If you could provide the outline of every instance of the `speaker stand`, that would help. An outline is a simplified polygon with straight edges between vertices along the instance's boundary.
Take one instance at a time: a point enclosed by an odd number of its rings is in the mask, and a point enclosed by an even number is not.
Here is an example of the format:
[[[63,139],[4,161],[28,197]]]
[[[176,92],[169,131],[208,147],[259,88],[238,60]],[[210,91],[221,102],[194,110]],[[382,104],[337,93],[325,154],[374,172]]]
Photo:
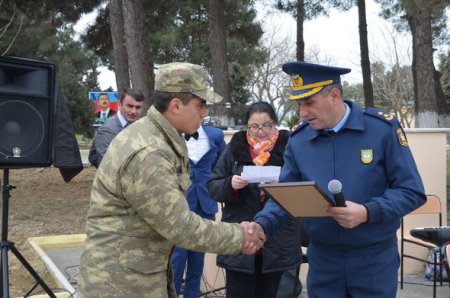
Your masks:
[[[28,297],[39,284],[51,298],[56,298],[55,294],[52,291],[37,273],[26,260],[20,252],[15,247],[13,242],[8,241],[8,221],[9,203],[10,191],[16,187],[9,185],[9,169],[3,169],[3,190],[2,227],[1,250],[1,281],[2,279],[1,287],[2,297],[9,297],[9,280],[8,257],[8,252],[10,249],[17,258],[33,277],[35,279],[36,283],[24,297]]]

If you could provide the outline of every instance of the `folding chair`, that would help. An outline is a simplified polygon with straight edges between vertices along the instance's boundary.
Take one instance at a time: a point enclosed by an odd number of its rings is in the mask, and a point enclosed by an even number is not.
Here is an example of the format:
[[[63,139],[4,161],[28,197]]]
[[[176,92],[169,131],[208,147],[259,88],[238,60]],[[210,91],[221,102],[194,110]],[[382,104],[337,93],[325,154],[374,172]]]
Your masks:
[[[449,272],[450,274],[450,243],[448,243],[444,245],[443,253],[444,255],[444,262],[445,268],[448,274]],[[450,281],[449,283],[449,290],[450,288]]]
[[[400,237],[400,258],[401,262],[400,269],[400,283],[401,289],[403,289],[404,277],[404,259],[409,258],[421,262],[434,265],[433,280],[433,297],[436,297],[436,290],[437,274],[442,272],[444,266],[443,261],[442,254],[439,253],[438,245],[432,242],[421,240],[420,239],[410,235],[405,235],[404,226],[405,225],[404,218],[401,218]],[[432,195],[427,195],[427,200],[425,204],[407,215],[407,216],[434,215],[436,216],[436,220],[434,224],[437,228],[442,226],[442,209],[439,197]],[[434,262],[427,259],[425,259],[405,253],[405,245],[415,245],[426,248],[433,251]],[[441,280],[441,286],[442,284],[442,278]]]

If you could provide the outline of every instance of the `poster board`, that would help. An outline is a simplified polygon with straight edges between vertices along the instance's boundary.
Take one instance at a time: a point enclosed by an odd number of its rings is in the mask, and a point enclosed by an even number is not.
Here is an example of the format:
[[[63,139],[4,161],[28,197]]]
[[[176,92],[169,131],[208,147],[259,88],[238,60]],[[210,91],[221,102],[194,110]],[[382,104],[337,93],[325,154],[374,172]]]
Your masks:
[[[89,92],[89,99],[91,103],[92,109],[92,114],[94,118],[93,126],[97,128],[103,125],[105,121],[117,116],[116,115],[119,108],[119,96],[118,92],[109,92],[97,91],[95,92]]]
[[[259,187],[263,189],[277,204],[293,217],[328,217],[324,210],[325,207],[330,205],[334,206],[335,204],[316,183],[315,181],[308,181],[304,182],[295,182],[275,183],[259,184]]]

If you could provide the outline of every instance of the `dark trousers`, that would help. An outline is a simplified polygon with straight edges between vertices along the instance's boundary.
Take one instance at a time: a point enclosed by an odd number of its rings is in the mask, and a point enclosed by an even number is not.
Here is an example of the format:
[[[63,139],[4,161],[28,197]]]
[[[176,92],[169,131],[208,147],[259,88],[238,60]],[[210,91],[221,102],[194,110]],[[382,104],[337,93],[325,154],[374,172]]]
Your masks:
[[[183,296],[185,298],[192,298],[198,296],[200,289],[201,278],[203,273],[204,261],[204,253],[188,250],[180,247],[176,247],[172,255],[172,264],[174,284],[177,295],[180,295],[181,286],[183,282],[183,277],[185,272],[184,283],[185,281]],[[215,214],[205,214],[198,204],[197,209],[193,211],[204,218],[214,220]]]
[[[397,284],[399,260],[397,245],[379,252],[368,254],[355,256],[333,255],[332,250],[326,251],[311,244],[308,246],[308,252],[309,266],[307,278],[307,290],[309,298],[320,298],[324,297],[343,298],[377,298],[381,297],[386,298],[396,298]]]
[[[283,272],[263,273],[261,272],[262,256],[255,256],[255,273],[252,274],[229,270],[226,270],[226,298],[272,298],[276,297],[279,285]]]

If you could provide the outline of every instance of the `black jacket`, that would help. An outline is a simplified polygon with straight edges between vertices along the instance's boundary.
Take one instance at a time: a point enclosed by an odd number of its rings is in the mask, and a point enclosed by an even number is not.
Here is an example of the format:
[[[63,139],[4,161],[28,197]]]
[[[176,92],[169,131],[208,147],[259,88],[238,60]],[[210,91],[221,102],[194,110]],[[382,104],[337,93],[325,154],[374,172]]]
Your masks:
[[[259,196],[260,190],[257,183],[252,183],[238,191],[237,196],[233,191],[231,184],[232,175],[241,175],[244,165],[254,165],[250,153],[245,130],[235,133],[216,165],[208,185],[211,196],[216,201],[224,203],[222,211],[222,222],[229,222],[253,221],[254,215],[264,207],[260,204]],[[263,249],[263,255],[262,272],[274,272],[281,271],[293,268],[299,264],[301,260],[300,230],[300,221],[295,219],[290,218],[284,227],[272,235],[267,235],[267,240]],[[250,273],[254,273],[254,255],[249,255],[241,254],[237,256],[227,256],[219,255],[217,259],[217,265],[226,269]],[[266,165],[279,166],[283,165],[283,155],[288,141],[289,131],[281,130],[277,141],[270,153],[270,157]]]

